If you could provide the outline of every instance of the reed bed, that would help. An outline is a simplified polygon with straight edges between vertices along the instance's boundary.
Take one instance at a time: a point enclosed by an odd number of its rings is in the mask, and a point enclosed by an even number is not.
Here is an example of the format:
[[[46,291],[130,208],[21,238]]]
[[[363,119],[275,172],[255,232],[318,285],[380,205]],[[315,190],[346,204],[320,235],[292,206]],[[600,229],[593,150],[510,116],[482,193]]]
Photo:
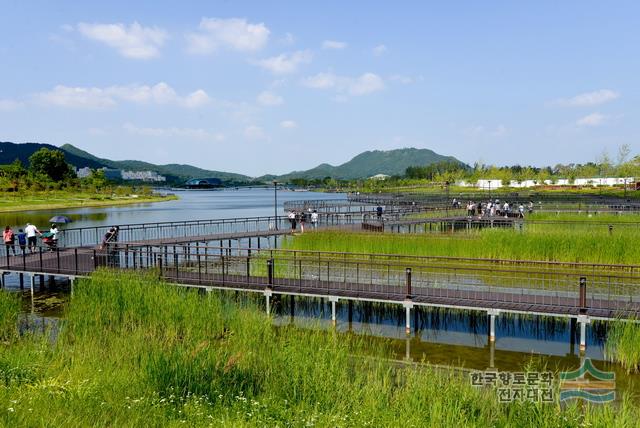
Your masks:
[[[638,407],[629,402],[602,406],[523,403],[499,404],[494,390],[472,388],[466,376],[410,366],[401,369],[385,360],[388,350],[379,344],[374,347],[366,338],[290,327],[273,328],[270,319],[250,302],[236,302],[232,295],[220,293],[201,294],[196,291],[175,288],[144,275],[101,272],[78,284],[56,341],[47,335],[23,334],[3,343],[0,353],[0,421],[3,426],[277,426],[534,426],[538,427],[635,426],[640,415]],[[0,302],[2,320],[17,316],[20,307],[9,299]],[[15,332],[8,321],[1,326],[5,338]]]
[[[629,372],[636,372],[640,371],[640,324],[631,320],[620,320],[612,322],[608,329],[605,349],[608,356],[611,360],[620,364]]]
[[[326,251],[427,256],[439,256],[577,262],[623,264],[640,264],[640,229],[627,229],[609,234],[608,229],[575,229],[551,225],[528,225],[521,231],[510,229],[487,229],[449,234],[404,234],[327,231],[302,234],[284,241],[284,248],[299,250]]]

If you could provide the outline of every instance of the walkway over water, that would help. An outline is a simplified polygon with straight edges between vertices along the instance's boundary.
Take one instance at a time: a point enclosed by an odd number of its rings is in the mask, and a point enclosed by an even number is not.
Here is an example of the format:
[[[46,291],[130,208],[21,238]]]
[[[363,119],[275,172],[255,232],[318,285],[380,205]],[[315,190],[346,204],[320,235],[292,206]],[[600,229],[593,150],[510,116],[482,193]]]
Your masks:
[[[186,285],[254,291],[279,294],[292,294],[419,305],[575,317],[586,315],[592,318],[612,319],[620,317],[634,318],[640,315],[640,266],[541,262],[530,261],[428,257],[299,251],[201,246],[161,246],[133,247],[125,244],[115,246],[106,251],[84,248],[64,249],[15,257],[4,257],[0,266],[1,271],[68,276],[85,276],[102,267],[142,271],[152,270],[168,281]]]
[[[504,312],[575,318],[581,325],[581,343],[584,344],[584,327],[593,319],[639,318],[640,314],[640,266],[431,257],[277,250],[251,245],[250,239],[291,233],[287,218],[282,216],[143,224],[120,226],[119,241],[101,250],[98,245],[109,227],[68,229],[62,233],[58,251],[45,251],[41,248],[34,254],[0,256],[0,278],[6,273],[30,274],[32,291],[34,275],[65,276],[71,278],[89,275],[97,269],[106,267],[127,271],[151,272],[172,283],[192,287],[258,292],[264,294],[268,308],[273,294],[311,296],[330,299],[335,321],[335,305],[341,300],[361,300],[402,305],[406,309],[408,330],[411,309],[417,305],[455,309],[487,311],[494,326],[495,317]],[[327,214],[320,217],[320,227],[362,228],[365,215]],[[410,219],[399,213],[385,219],[390,226],[409,227],[440,219]],[[236,246],[211,246],[206,243],[232,239],[238,241]],[[514,219],[497,218],[493,221],[510,222]]]

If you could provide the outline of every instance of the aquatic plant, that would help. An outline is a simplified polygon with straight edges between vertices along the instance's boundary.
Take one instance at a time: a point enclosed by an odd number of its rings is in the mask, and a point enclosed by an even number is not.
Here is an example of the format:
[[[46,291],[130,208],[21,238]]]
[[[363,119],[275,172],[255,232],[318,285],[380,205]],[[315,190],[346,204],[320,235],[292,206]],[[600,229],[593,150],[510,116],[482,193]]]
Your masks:
[[[619,363],[630,372],[636,372],[640,370],[640,324],[634,320],[619,320],[611,322],[609,326],[605,348],[606,353],[611,360]]]
[[[494,390],[473,388],[465,375],[434,370],[418,365],[399,366],[387,360],[387,347],[369,343],[367,338],[324,331],[271,326],[271,319],[250,302],[237,304],[233,294],[182,289],[159,282],[151,276],[97,272],[92,279],[78,282],[57,342],[51,343],[47,336],[26,335],[0,350],[0,361],[6,370],[22,370],[23,376],[0,386],[0,424],[6,426],[174,426],[179,424],[226,426],[489,426],[633,426],[640,414],[634,403],[624,401],[618,406],[585,406],[518,402],[500,405]]]

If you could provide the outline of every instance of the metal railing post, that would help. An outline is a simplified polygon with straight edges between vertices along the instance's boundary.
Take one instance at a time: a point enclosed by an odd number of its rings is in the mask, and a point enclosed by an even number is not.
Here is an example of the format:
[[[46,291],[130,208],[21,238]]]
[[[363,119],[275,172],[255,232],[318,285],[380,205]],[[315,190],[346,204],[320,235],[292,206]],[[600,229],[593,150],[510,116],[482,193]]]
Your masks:
[[[405,281],[406,283],[406,298],[411,300],[412,296],[412,270],[409,266],[405,269],[406,277]]]
[[[579,310],[581,314],[585,314],[587,312],[586,289],[587,284],[586,277],[580,277],[579,284]]]
[[[272,258],[267,260],[268,278],[268,284],[270,288],[273,284],[273,277],[274,259]]]

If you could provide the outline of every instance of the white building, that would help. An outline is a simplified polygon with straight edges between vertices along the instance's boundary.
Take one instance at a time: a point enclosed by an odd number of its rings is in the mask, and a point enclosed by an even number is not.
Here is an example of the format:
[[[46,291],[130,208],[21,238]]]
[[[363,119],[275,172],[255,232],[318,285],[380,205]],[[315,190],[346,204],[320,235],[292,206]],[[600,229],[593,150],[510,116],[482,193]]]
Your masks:
[[[91,168],[87,167],[83,167],[76,170],[76,176],[79,178],[85,178],[91,175]]]
[[[515,188],[529,188],[543,185],[568,186],[572,185],[579,186],[620,186],[631,184],[635,182],[635,177],[607,177],[603,178],[577,178],[573,180],[563,178],[554,180],[548,179],[541,182],[537,180],[510,180],[508,187]],[[502,180],[494,179],[479,179],[476,184],[470,183],[463,180],[457,181],[455,184],[460,187],[475,187],[482,190],[489,190],[503,187]]]
[[[384,174],[377,174],[368,178],[371,180],[378,180],[382,181],[385,180],[391,176]]]
[[[154,171],[122,171],[121,174],[123,180],[138,180],[148,182],[165,182],[167,177],[158,174]]]

